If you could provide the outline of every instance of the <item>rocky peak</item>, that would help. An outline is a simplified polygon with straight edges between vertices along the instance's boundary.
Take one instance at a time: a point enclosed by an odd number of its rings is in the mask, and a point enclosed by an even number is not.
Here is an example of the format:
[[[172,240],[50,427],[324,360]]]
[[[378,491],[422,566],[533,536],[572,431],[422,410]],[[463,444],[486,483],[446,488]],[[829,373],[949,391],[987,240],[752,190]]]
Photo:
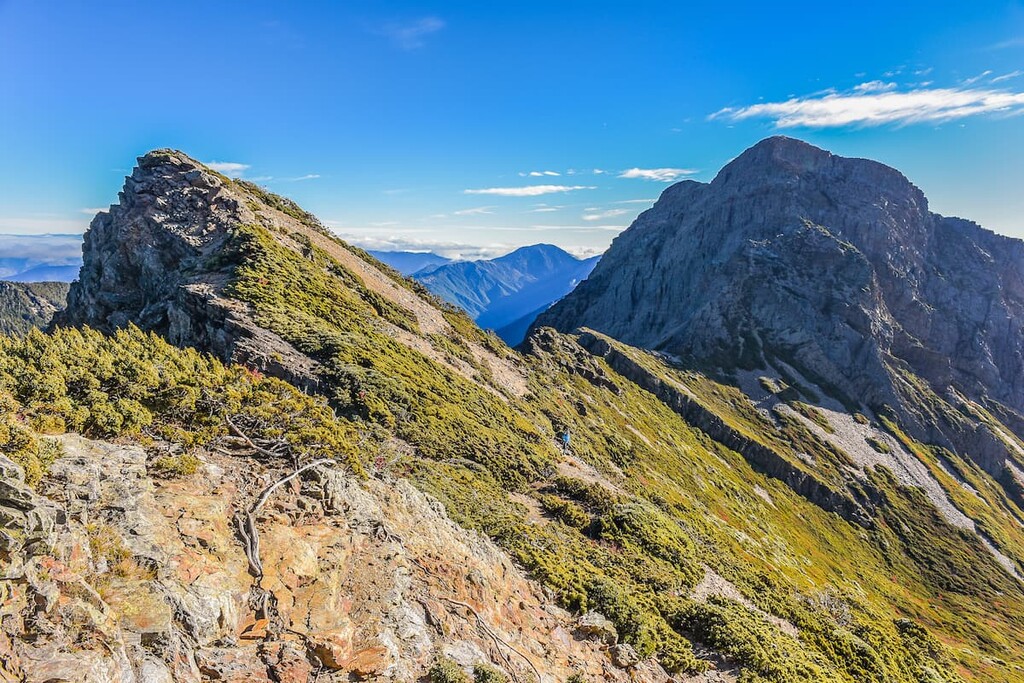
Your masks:
[[[231,226],[249,217],[237,194],[227,189],[230,181],[216,175],[181,152],[159,150],[141,156],[119,195],[120,203],[96,216],[85,235],[82,270],[69,295],[70,308],[57,320],[61,324],[88,323],[105,331],[116,329],[131,321],[142,327],[168,334],[173,326],[175,303],[181,304],[178,289],[190,279],[188,273],[206,269],[204,259],[221,248]]]
[[[231,299],[227,291],[236,262],[229,246],[238,226],[260,224],[286,233],[291,230],[310,232],[323,231],[318,221],[288,200],[267,193],[249,182],[228,179],[180,151],[163,149],[142,155],[119,195],[119,203],[94,218],[84,238],[82,269],[68,296],[68,307],[53,319],[56,326],[87,325],[108,333],[131,324],[158,333],[178,346],[192,346],[227,360],[241,361],[305,387],[315,384],[313,363],[284,340],[256,324],[246,307]]]
[[[589,279],[537,321],[567,331],[587,326],[631,344],[673,353],[696,365],[730,368],[786,364],[828,387],[850,406],[894,406],[922,438],[980,453],[1005,452],[989,438],[959,432],[919,407],[927,400],[904,379],[908,374],[923,378],[934,394],[948,397],[951,386],[973,401],[993,400],[1024,412],[1024,242],[989,233],[970,222],[932,214],[923,193],[899,172],[875,161],[844,158],[791,138],[775,137],[762,141],[729,163],[709,185],[689,182],[668,189],[656,205],[617,238]],[[978,456],[996,471],[1005,457]]]

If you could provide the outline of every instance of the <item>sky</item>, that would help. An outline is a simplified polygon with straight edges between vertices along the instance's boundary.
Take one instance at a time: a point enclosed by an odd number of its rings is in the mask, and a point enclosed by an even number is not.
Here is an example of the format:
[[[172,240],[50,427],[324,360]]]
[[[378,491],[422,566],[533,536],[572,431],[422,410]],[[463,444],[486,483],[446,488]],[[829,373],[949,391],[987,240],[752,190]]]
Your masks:
[[[175,147],[229,175],[244,177],[297,201],[343,237],[368,248],[431,250],[458,257],[494,256],[521,245],[548,241],[583,256],[599,252],[672,182],[687,178],[708,182],[723,165],[760,139],[782,132],[844,155],[873,158],[898,168],[927,193],[934,211],[969,218],[999,232],[1024,238],[1024,2],[778,2],[686,3],[666,1],[464,2],[56,2],[0,0],[0,234],[82,233],[95,213],[112,202],[138,156],[153,148]],[[0,257],[11,256],[18,239],[0,240]]]

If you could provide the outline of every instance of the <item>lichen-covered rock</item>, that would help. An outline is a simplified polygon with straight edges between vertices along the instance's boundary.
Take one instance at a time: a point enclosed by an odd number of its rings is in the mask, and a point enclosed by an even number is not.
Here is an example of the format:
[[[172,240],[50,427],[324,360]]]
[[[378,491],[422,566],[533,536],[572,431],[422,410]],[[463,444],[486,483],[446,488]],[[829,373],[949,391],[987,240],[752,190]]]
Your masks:
[[[25,475],[22,468],[5,456],[0,455],[0,552],[6,553],[11,559],[33,554],[51,543],[57,511],[49,502],[36,494],[25,482]],[[26,553],[18,553],[24,549]]]
[[[613,645],[618,641],[618,633],[613,623],[599,612],[593,611],[589,611],[581,616],[577,622],[578,631],[584,635],[606,644]]]
[[[633,647],[626,643],[622,643],[614,646],[609,649],[609,653],[615,666],[622,668],[627,668],[635,665],[641,660]]]

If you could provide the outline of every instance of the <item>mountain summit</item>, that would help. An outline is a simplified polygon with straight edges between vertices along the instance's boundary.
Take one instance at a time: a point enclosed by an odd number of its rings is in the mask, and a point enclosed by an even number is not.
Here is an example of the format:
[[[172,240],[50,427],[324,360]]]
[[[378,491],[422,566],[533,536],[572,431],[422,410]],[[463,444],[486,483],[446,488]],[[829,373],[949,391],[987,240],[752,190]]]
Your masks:
[[[589,279],[536,322],[565,330],[589,327],[631,344],[670,353],[695,366],[744,369],[787,366],[819,384],[852,408],[894,409],[918,437],[968,452],[992,474],[1024,482],[1024,475],[1007,457],[1005,440],[989,430],[977,430],[956,418],[965,398],[1020,414],[1024,403],[1024,242],[992,233],[971,222],[932,213],[922,192],[896,170],[874,161],[841,157],[792,138],[774,137],[762,141],[731,162],[708,184],[686,181],[668,188],[657,203],[617,238]],[[935,402],[945,404],[942,420],[934,415]]]

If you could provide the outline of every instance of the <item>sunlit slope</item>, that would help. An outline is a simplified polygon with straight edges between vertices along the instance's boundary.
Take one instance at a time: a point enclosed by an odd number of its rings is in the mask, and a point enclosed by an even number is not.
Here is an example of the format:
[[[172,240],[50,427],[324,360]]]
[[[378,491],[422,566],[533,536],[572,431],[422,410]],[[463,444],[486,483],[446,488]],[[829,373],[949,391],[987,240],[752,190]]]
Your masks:
[[[83,282],[71,291],[74,309],[64,321],[109,330],[130,323],[284,378],[326,399],[339,418],[353,425],[356,455],[367,472],[403,476],[439,498],[460,525],[487,533],[571,610],[598,610],[614,622],[623,640],[672,671],[698,673],[713,665],[753,681],[1024,681],[1024,593],[1019,579],[1022,542],[1019,508],[977,466],[909,440],[891,415],[849,412],[792,367],[720,377],[678,369],[670,358],[631,348],[596,334],[536,330],[520,355],[367,256],[332,237],[309,215],[281,198],[213,174],[178,152],[148,158],[127,194],[87,239]],[[181,250],[178,271],[145,270],[159,257],[148,244]],[[1007,418],[990,407],[979,415],[997,425]],[[564,451],[558,438],[568,430],[572,440]]]

